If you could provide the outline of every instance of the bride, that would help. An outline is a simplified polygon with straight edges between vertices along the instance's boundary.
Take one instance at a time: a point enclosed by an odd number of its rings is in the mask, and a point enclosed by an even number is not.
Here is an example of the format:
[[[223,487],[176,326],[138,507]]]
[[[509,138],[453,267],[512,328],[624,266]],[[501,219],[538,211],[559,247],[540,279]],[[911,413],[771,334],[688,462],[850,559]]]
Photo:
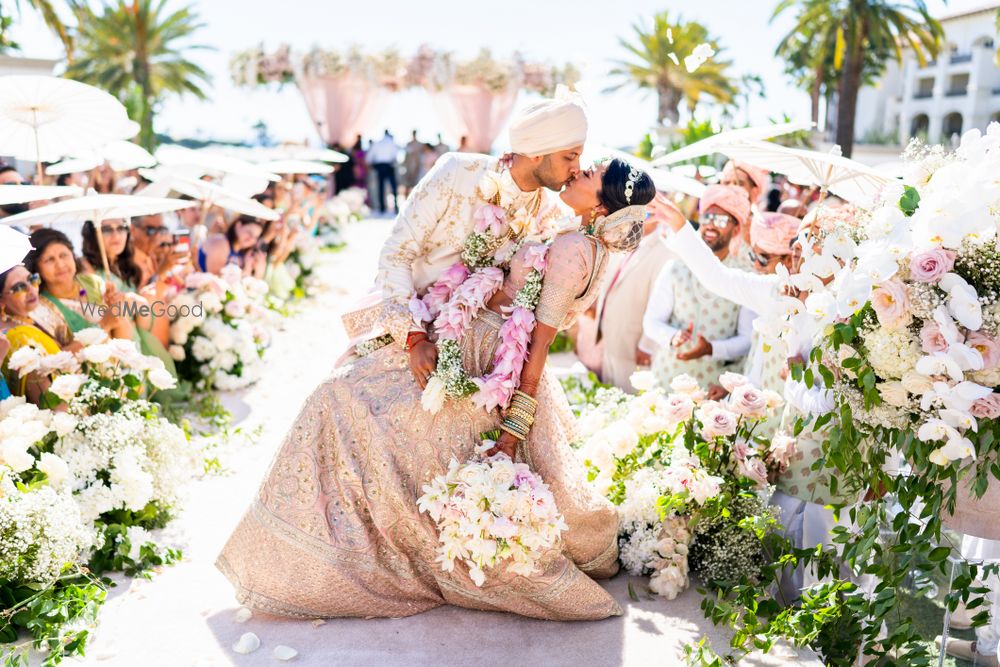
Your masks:
[[[560,385],[545,368],[548,347],[559,330],[567,328],[594,300],[610,253],[633,251],[641,239],[646,206],[656,192],[650,176],[617,159],[583,172],[559,196],[586,224],[584,228],[557,236],[550,246],[526,362],[521,373],[517,406],[534,414],[532,419],[510,420],[515,409],[486,411],[468,398],[449,400],[435,415],[422,408],[421,390],[410,372],[407,353],[397,345],[389,345],[336,370],[307,400],[274,460],[259,493],[219,556],[217,566],[233,583],[240,603],[262,611],[304,618],[350,616],[402,617],[447,604],[555,620],[595,620],[622,613],[614,599],[591,578],[611,577],[617,570],[617,515],[614,506],[590,488],[570,443],[574,436],[573,417]],[[416,507],[422,486],[447,470],[449,460],[468,461],[483,431],[504,428],[495,448],[528,464],[549,486],[568,525],[560,544],[542,559],[536,573],[527,577],[498,568],[488,571],[485,584],[476,587],[464,565],[446,573],[436,561],[437,531],[434,521]],[[503,285],[474,318],[459,342],[464,370],[472,377],[490,372],[505,311],[525,282],[538,244],[524,244],[511,259]]]

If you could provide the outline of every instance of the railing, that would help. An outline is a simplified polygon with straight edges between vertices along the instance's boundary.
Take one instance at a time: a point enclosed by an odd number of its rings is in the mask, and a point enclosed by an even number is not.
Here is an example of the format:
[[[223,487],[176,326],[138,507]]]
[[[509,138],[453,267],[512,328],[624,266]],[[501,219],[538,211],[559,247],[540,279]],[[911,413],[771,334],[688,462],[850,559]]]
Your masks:
[[[966,87],[961,89],[953,89],[946,91],[945,96],[948,97],[952,97],[967,96],[967,91]]]
[[[974,56],[970,53],[965,53],[963,54],[954,54],[950,56],[949,61],[950,64],[957,64],[971,62]]]
[[[933,97],[933,91],[917,91],[913,94],[914,99],[925,99]]]

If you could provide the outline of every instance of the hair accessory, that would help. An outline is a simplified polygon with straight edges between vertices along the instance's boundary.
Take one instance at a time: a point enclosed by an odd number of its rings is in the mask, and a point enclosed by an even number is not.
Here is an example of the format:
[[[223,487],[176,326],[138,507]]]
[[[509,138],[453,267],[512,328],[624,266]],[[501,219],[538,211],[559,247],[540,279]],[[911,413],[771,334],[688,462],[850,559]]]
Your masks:
[[[614,212],[605,217],[600,217],[595,227],[594,236],[610,250],[620,252],[629,252],[637,248],[643,237],[643,228],[646,217],[646,207],[639,205],[631,205]]]
[[[630,169],[624,189],[625,198],[627,203],[631,205],[631,199],[635,185],[641,176],[641,172],[633,166],[630,165]]]

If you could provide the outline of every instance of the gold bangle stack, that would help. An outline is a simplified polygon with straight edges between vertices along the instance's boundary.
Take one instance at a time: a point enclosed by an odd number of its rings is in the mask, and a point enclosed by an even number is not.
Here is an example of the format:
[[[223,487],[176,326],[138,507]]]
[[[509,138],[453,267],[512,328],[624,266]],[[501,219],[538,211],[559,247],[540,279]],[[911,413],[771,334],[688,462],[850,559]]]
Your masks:
[[[534,416],[538,405],[537,401],[527,394],[520,391],[515,391],[509,407],[506,412],[501,426],[502,430],[521,440],[525,440],[534,422]]]

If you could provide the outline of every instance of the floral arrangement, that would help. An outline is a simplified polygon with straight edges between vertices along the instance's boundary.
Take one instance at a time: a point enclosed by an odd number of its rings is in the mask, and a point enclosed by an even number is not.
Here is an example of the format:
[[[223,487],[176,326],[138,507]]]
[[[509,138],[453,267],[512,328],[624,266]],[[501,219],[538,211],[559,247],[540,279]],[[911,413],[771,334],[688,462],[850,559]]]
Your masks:
[[[364,188],[356,187],[350,187],[329,198],[317,213],[317,223],[318,227],[317,236],[323,249],[330,250],[342,248],[345,244],[343,236],[343,230],[348,223],[360,221],[367,217],[370,211],[366,203],[367,197],[367,192]]]
[[[299,234],[295,240],[295,244],[285,263],[288,274],[295,282],[295,287],[292,293],[294,297],[300,299],[315,293],[318,286],[313,275],[314,268],[319,258],[322,246],[318,237],[307,234]]]
[[[425,512],[437,523],[439,534],[438,560],[444,571],[453,572],[456,559],[468,567],[470,576],[477,586],[482,586],[486,578],[486,570],[503,566],[510,572],[530,576],[544,557],[558,544],[560,535],[567,527],[546,484],[524,464],[512,462],[507,456],[500,454],[488,459],[460,464],[453,458],[446,474],[438,476],[423,488],[423,495],[417,500],[420,511]],[[493,441],[485,440],[482,450],[493,446]]]
[[[508,169],[485,174],[477,189],[484,202],[476,211],[474,230],[466,239],[460,262],[445,271],[423,297],[413,297],[409,306],[416,326],[422,328],[431,321],[437,334],[438,364],[422,395],[422,405],[431,413],[439,411],[447,398],[459,398],[471,395],[476,404],[488,411],[500,406],[506,407],[517,388],[535,324],[534,310],[538,303],[546,264],[547,244],[526,246],[524,261],[529,269],[525,284],[517,293],[501,327],[492,372],[481,378],[469,378],[462,364],[460,340],[478,313],[502,286],[505,274],[504,268],[537,226],[534,214],[523,207],[514,208],[515,199],[519,191]]]
[[[621,518],[619,542],[622,565],[633,575],[651,574],[650,589],[671,600],[688,587],[688,566],[694,563],[708,584],[725,582],[725,575],[761,558],[759,536],[742,525],[742,520],[771,517],[757,494],[767,486],[769,474],[786,466],[794,450],[794,440],[781,435],[770,442],[753,435],[756,427],[783,404],[776,394],[755,389],[744,376],[727,372],[719,380],[731,395],[724,401],[706,401],[704,392],[691,377],[682,374],[672,381],[669,393],[657,383],[651,371],[634,373],[632,381],[639,394],[632,397],[617,389],[599,389],[592,404],[581,412],[577,425],[582,437],[578,453],[588,470],[588,480],[619,507]],[[737,536],[726,543],[712,544],[709,538],[723,527]],[[744,510],[734,515],[732,509],[738,506]],[[693,551],[699,558],[689,559]]]
[[[470,60],[458,60],[450,52],[438,51],[427,45],[422,45],[410,59],[393,49],[367,54],[355,45],[344,51],[314,49],[300,56],[293,56],[289,46],[283,45],[270,55],[261,47],[233,54],[230,61],[230,72],[233,82],[239,86],[251,86],[272,83],[291,83],[298,77],[330,77],[353,76],[392,90],[413,87],[424,87],[437,92],[454,85],[476,85],[495,93],[520,88],[550,96],[559,84],[574,84],[579,78],[579,73],[571,64],[561,67],[527,61],[518,53],[505,60],[496,59],[486,48]]]
[[[244,276],[238,267],[230,265],[224,268],[220,277],[204,273],[191,274],[186,281],[187,290],[176,297],[174,302],[179,313],[184,313],[173,321],[170,328],[170,354],[176,362],[180,378],[194,383],[196,387],[206,389],[235,390],[252,384],[260,377],[263,354],[275,325],[274,315],[263,305],[269,287],[263,281]]]

